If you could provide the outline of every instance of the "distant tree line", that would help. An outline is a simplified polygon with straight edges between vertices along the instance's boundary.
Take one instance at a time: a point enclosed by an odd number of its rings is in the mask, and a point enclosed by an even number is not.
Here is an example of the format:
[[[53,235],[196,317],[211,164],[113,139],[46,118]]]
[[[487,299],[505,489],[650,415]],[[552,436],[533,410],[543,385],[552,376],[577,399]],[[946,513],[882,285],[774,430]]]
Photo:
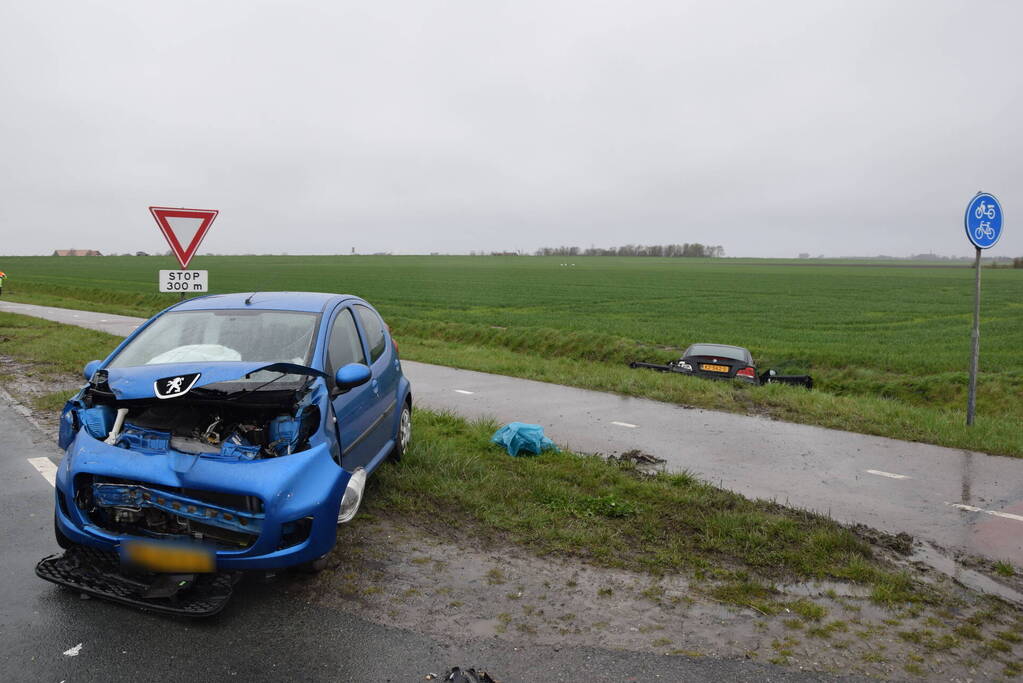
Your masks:
[[[655,245],[636,245],[630,244],[618,247],[604,248],[591,247],[584,249],[572,246],[548,247],[540,248],[535,252],[537,256],[636,256],[659,257],[724,257],[724,250],[722,246],[714,246],[697,243],[685,243],[681,244]]]

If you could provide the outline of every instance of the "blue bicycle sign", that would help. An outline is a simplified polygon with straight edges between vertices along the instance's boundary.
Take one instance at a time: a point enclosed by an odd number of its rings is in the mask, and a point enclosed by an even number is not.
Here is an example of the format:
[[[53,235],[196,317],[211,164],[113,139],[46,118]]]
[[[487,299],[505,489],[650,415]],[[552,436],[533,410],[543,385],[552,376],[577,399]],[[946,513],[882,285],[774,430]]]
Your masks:
[[[980,249],[986,249],[992,247],[999,239],[1002,231],[1003,217],[1000,205],[994,196],[986,193],[978,193],[971,201],[967,208],[965,218],[965,227],[968,238],[973,245]]]

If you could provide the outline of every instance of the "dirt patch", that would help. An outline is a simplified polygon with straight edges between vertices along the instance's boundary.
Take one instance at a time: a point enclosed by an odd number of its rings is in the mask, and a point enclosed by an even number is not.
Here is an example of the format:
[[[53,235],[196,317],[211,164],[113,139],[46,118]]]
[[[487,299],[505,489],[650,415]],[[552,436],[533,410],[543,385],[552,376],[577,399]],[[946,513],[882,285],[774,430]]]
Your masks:
[[[905,607],[892,610],[875,605],[864,587],[846,583],[809,583],[774,586],[782,606],[777,614],[724,604],[709,595],[714,584],[678,576],[656,577],[634,572],[599,568],[558,557],[537,557],[517,547],[481,547],[482,541],[446,542],[412,520],[380,515],[343,528],[328,570],[317,576],[288,581],[288,589],[305,600],[355,611],[363,618],[457,642],[480,638],[494,638],[525,645],[588,646],[690,656],[741,657],[806,669],[884,677],[940,676],[945,680],[987,680],[1005,675],[1019,660],[1013,635],[1023,628],[1021,612],[1000,600],[984,597],[939,578],[943,590],[953,592],[955,605]]]
[[[55,392],[75,390],[83,384],[83,380],[67,375],[56,375],[44,369],[40,365],[0,355],[0,391],[5,393],[14,401],[23,406],[23,411],[43,432],[56,438],[59,421],[59,413],[52,410],[39,410],[35,408],[36,401]]]
[[[660,458],[644,452],[638,449],[632,449],[618,455],[612,454],[606,457],[607,461],[613,463],[628,463],[636,469],[640,473],[649,475],[664,471],[665,459]]]
[[[851,528],[855,533],[872,545],[890,550],[902,555],[907,555],[911,553],[913,546],[913,537],[907,533],[901,532],[895,535],[889,534],[866,526],[861,524],[856,524]]]

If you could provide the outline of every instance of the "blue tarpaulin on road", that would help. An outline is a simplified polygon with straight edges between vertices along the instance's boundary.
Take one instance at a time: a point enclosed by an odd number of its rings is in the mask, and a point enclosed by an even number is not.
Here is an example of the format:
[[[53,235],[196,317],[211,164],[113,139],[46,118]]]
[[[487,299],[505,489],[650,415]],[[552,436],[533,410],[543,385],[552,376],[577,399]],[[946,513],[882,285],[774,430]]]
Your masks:
[[[517,456],[524,452],[528,454],[538,454],[546,450],[559,450],[552,440],[544,435],[543,427],[539,425],[513,422],[497,430],[491,440],[495,443],[502,445],[510,455]]]

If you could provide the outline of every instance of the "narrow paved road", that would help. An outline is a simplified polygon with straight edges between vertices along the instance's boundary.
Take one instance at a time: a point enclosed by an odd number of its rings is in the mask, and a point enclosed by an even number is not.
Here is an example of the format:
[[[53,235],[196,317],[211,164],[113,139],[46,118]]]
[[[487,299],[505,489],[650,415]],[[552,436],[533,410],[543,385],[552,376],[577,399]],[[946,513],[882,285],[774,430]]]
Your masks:
[[[743,494],[831,514],[840,521],[861,523],[890,532],[905,532],[952,549],[1023,564],[1023,464],[1021,460],[726,413],[722,413],[508,377],[403,361],[417,404],[470,417],[491,416],[502,422],[519,421],[541,423],[556,442],[582,452],[620,453],[635,448],[665,459],[670,470],[687,470],[711,482]],[[122,316],[1,302],[0,309],[125,335],[142,320]]]
[[[825,676],[795,672],[746,661],[680,657],[579,647],[519,646],[499,638],[481,639],[455,633],[442,638],[379,625],[341,609],[324,607],[309,600],[308,578],[285,572],[268,583],[251,574],[242,580],[231,603],[218,617],[196,621],[151,614],[94,599],[84,600],[78,594],[36,578],[33,568],[41,557],[60,551],[52,537],[53,489],[46,476],[60,456],[51,437],[42,434],[0,397],[0,531],[4,551],[0,555],[0,663],[3,681],[351,681],[355,682],[418,681],[455,665],[485,667],[506,683],[521,681],[796,681],[835,680]]]

